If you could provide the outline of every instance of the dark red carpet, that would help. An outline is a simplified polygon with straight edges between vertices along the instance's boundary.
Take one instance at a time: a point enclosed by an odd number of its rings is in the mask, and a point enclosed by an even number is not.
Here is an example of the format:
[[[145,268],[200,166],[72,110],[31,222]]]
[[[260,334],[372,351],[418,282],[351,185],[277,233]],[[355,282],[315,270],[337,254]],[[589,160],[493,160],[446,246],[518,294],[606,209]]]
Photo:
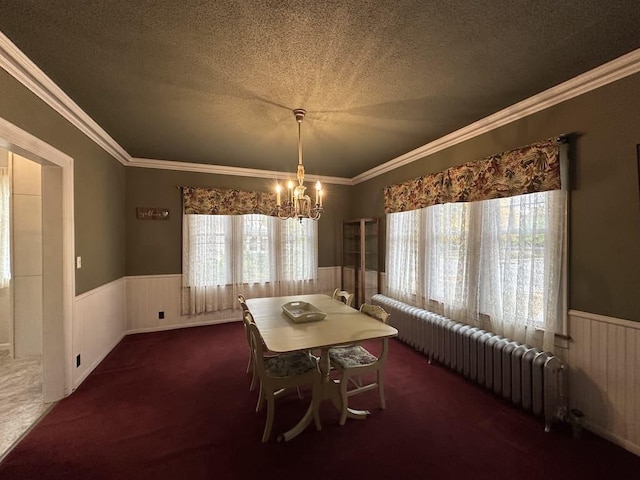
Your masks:
[[[248,392],[249,376],[244,373],[248,351],[241,322],[126,337],[70,397],[60,402],[0,465],[0,479],[297,479],[476,479],[640,479],[640,458],[585,431],[581,439],[573,439],[569,430],[561,426],[545,435],[542,422],[443,367],[427,364],[425,357],[393,339],[386,376],[387,410],[380,410],[376,391],[352,398],[351,405],[373,411],[366,421],[351,421],[339,428],[337,411],[326,401],[322,407],[323,431],[317,432],[313,426],[289,443],[276,443],[277,434],[293,426],[307,408],[309,396],[300,401],[295,394],[277,401],[272,443],[260,444],[265,415],[253,413],[257,392]]]

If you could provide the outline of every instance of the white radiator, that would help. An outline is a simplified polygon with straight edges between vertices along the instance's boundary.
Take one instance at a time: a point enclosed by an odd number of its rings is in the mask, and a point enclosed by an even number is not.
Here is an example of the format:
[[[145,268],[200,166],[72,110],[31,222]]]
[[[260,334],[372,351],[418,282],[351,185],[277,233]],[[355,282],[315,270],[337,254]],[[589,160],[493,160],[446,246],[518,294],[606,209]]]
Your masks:
[[[462,374],[466,378],[479,384],[528,411],[545,418],[545,430],[549,431],[553,422],[565,417],[564,392],[564,364],[553,354],[511,340],[473,326],[457,322],[437,314],[396,300],[378,293],[372,297],[372,303],[383,307],[390,315],[388,323],[398,329],[398,338],[428,356],[430,363],[434,360]]]

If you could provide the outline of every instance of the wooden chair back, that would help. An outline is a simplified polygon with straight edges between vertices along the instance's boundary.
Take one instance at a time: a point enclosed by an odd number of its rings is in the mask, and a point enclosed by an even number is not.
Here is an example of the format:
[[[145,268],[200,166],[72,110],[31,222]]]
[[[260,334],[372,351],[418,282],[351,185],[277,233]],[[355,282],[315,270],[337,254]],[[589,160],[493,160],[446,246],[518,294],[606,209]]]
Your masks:
[[[386,312],[383,308],[377,305],[369,304],[361,304],[360,310],[361,312],[386,324],[390,314]]]
[[[348,292],[337,288],[337,289],[334,290],[332,297],[337,300],[341,301],[347,305],[353,307],[354,299],[354,294]]]

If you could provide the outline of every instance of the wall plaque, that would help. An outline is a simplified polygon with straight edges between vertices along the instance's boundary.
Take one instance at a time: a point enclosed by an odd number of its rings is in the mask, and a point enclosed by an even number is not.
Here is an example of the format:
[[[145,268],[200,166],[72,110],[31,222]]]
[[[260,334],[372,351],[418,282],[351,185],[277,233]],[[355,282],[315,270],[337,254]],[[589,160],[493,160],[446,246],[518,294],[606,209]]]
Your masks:
[[[136,208],[137,219],[163,220],[169,220],[169,209],[165,208],[139,207]]]

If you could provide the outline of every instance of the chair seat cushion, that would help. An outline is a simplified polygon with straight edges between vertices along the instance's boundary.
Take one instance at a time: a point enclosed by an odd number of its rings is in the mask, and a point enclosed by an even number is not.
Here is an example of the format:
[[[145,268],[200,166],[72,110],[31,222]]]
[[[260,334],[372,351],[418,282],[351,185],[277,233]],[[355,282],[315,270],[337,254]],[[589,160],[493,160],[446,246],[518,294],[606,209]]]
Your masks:
[[[312,361],[307,352],[295,352],[279,354],[275,356],[265,357],[264,362],[266,373],[272,377],[289,377],[299,375],[310,372],[317,369],[316,363]]]
[[[375,363],[378,359],[363,347],[359,345],[355,345],[353,346],[331,348],[329,351],[329,358],[331,363],[336,366],[342,368],[350,368],[368,365]]]

